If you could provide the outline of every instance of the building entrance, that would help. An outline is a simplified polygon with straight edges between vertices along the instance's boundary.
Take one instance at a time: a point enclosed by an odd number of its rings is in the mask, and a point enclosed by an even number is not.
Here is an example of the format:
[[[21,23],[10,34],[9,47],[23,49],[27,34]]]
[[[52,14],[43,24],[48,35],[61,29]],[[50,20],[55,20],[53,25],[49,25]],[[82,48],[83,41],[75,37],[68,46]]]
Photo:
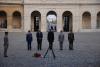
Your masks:
[[[58,31],[56,30],[57,20],[57,16],[55,12],[54,11],[50,11],[49,13],[48,11],[47,18],[47,31],[51,30],[54,31]]]
[[[68,31],[72,30],[72,13],[68,11],[65,11],[63,14],[63,18],[62,16],[63,20],[63,31],[66,32],[70,32]]]
[[[40,12],[36,11],[34,11],[33,13],[32,11],[31,18],[31,31],[35,31],[35,32],[39,30],[40,28],[41,16]]]

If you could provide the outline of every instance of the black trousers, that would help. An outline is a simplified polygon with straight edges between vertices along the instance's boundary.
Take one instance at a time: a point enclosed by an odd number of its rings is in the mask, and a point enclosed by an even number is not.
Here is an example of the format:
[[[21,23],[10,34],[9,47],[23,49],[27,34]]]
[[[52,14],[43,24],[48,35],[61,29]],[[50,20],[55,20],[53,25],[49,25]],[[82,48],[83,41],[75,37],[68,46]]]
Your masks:
[[[8,45],[5,45],[4,48],[4,56],[7,56]]]
[[[60,46],[60,50],[63,50],[63,42],[59,42]]]
[[[27,42],[28,51],[29,50],[31,50],[31,42]]]
[[[69,43],[69,50],[73,50],[73,41],[72,41],[70,42]]]
[[[40,50],[42,49],[42,40],[37,40],[38,46],[37,44],[37,49]]]
[[[51,42],[49,42],[49,46],[44,56],[44,59],[47,54],[49,50],[51,50],[54,58],[54,60],[56,56],[55,55],[53,49],[53,43]]]

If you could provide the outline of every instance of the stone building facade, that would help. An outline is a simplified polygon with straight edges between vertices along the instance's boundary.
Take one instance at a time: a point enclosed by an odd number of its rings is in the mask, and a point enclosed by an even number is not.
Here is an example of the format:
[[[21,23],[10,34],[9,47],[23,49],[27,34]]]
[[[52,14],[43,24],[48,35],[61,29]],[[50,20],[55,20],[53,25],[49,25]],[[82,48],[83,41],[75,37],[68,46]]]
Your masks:
[[[52,24],[51,27],[53,30],[59,32],[61,30],[67,32],[71,30],[73,30],[75,32],[100,32],[100,0],[0,0],[0,31],[18,32],[28,32],[26,31],[30,30],[34,32],[38,30],[39,29],[44,32],[48,31],[50,25],[48,24]],[[56,17],[55,21],[54,22],[52,17],[50,22],[49,23],[47,17],[50,15],[52,15]]]

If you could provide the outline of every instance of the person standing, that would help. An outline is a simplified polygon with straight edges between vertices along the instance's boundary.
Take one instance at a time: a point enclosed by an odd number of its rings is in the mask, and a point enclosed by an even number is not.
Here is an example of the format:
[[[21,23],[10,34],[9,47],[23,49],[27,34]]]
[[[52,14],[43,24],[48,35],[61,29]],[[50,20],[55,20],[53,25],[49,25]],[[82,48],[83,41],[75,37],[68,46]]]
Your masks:
[[[68,34],[68,38],[69,44],[69,50],[73,50],[73,46],[74,38],[74,34],[71,30]]]
[[[37,49],[40,50],[42,49],[42,43],[43,33],[39,30],[36,34],[37,40],[38,46],[37,44]]]
[[[63,31],[60,31],[60,33],[58,37],[59,44],[60,46],[60,50],[63,50],[63,46],[64,36]]]
[[[7,54],[7,52],[9,44],[8,33],[9,32],[5,32],[4,41],[4,57],[8,57]]]
[[[47,40],[48,38],[49,46],[44,56],[45,59],[46,54],[47,56],[48,50],[52,50],[52,53],[55,60],[55,56],[56,57],[54,53],[53,48],[54,36],[54,32],[50,30],[48,33]]]
[[[31,44],[33,40],[32,33],[31,34],[30,29],[26,35],[26,39],[28,48],[28,50],[31,50]]]

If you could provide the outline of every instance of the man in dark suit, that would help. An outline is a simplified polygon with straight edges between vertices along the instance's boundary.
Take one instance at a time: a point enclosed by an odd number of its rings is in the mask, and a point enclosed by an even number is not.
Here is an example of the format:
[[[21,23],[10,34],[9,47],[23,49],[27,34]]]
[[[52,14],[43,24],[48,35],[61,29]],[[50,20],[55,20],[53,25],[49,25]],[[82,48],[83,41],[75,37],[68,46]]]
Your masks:
[[[9,44],[8,33],[9,32],[5,32],[4,41],[4,57],[8,57],[7,54],[7,52]]]
[[[74,34],[71,30],[68,34],[68,38],[69,44],[69,50],[73,50],[73,46],[74,38]]]
[[[32,34],[30,31],[30,29],[26,35],[26,39],[28,47],[28,50],[31,50],[31,44],[33,39]]]
[[[55,60],[55,56],[56,57],[54,53],[53,48],[54,36],[54,32],[50,30],[48,33],[47,40],[48,38],[49,45],[49,49],[48,47],[46,54],[45,52],[44,59],[47,54],[48,52],[48,50],[52,50],[53,56]]]
[[[37,44],[37,49],[40,50],[42,49],[42,43],[43,33],[39,30],[36,34],[37,40],[38,46]]]

